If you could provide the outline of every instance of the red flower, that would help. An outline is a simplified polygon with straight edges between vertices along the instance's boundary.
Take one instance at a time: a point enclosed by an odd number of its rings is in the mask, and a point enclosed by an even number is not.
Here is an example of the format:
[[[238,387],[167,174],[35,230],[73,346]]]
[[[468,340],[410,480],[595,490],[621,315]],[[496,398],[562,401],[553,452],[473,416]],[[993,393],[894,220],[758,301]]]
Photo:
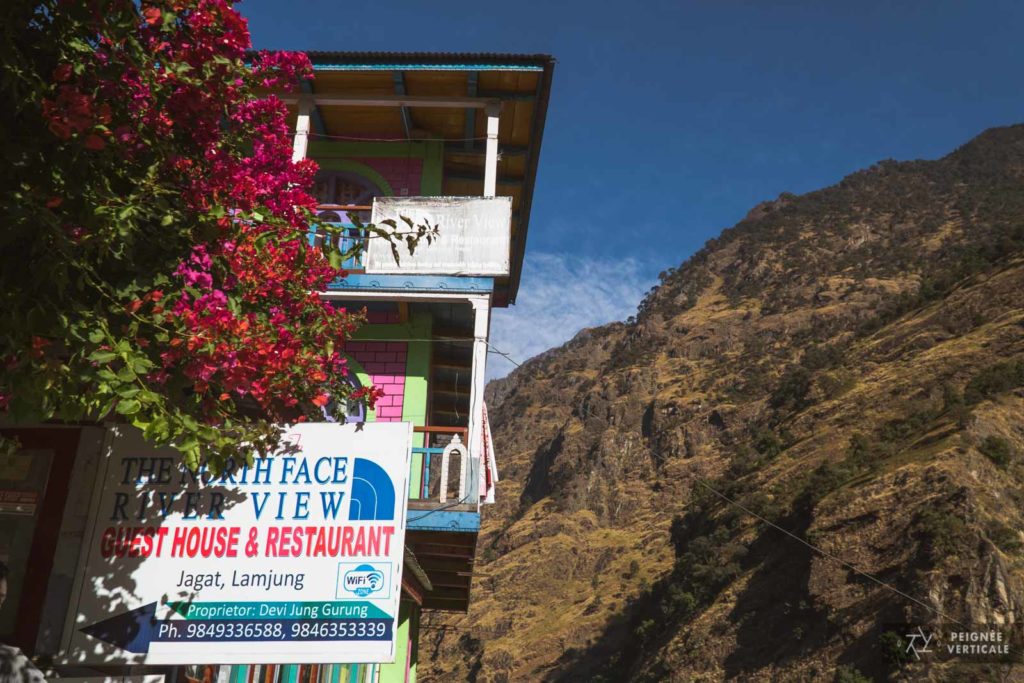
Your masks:
[[[63,198],[54,196],[47,200],[46,205],[47,208],[52,209],[59,207],[63,203]]]
[[[151,26],[155,26],[161,22],[162,18],[162,13],[160,9],[155,7],[148,7],[143,10],[143,16],[146,23]]]
[[[329,402],[330,398],[328,394],[321,394],[312,399],[312,402],[316,405],[320,407],[324,406]]]
[[[72,76],[72,65],[64,63],[59,65],[54,69],[53,76],[54,81],[59,82],[65,82]]]
[[[44,356],[46,347],[50,346],[52,342],[50,340],[37,336],[33,336],[31,341],[32,345],[32,349],[31,356],[38,359]]]
[[[98,135],[94,134],[90,134],[84,139],[83,145],[85,148],[93,151],[98,151],[104,149],[107,143]]]
[[[49,126],[48,126],[50,130],[54,135],[62,140],[67,140],[71,137],[72,133],[71,127],[67,123],[66,121],[54,119],[50,121]]]

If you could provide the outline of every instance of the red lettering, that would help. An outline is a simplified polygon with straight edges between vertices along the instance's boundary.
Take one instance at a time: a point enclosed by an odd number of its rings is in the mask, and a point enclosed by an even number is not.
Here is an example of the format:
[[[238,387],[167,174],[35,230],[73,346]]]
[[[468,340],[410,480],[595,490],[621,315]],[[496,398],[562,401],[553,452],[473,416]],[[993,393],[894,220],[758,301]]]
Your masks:
[[[341,554],[344,556],[352,556],[352,546],[353,528],[348,526],[343,528],[341,550]]]
[[[366,553],[369,555],[379,555],[380,540],[382,528],[378,527],[368,529],[367,548]]]
[[[237,557],[238,554],[237,549],[240,531],[240,527],[231,527],[228,536],[226,544],[225,557]]]
[[[290,556],[290,547],[292,527],[288,526],[280,527],[280,552],[282,556]]]
[[[115,531],[113,527],[109,527],[103,531],[100,544],[100,552],[102,557],[107,558],[111,556],[114,552],[114,545]]]
[[[266,545],[264,553],[266,557],[274,557],[278,556],[277,548],[279,531],[278,531],[277,527],[270,527],[267,531],[267,536]]]
[[[318,529],[318,532],[315,546],[313,550],[313,554],[318,557],[322,557],[326,554],[325,531],[322,527]]]
[[[178,527],[174,529],[174,538],[173,536],[171,555],[173,557],[181,557],[185,556],[185,544],[187,529],[183,527]]]
[[[158,538],[156,549],[156,556],[160,556],[162,552],[162,548],[164,540],[168,532],[167,528],[162,527],[156,530]]]
[[[306,556],[308,557],[312,556],[312,548],[318,527],[312,526],[305,527],[306,541]]]
[[[353,552],[354,555],[366,555],[365,535],[366,527],[359,527],[356,536]]]

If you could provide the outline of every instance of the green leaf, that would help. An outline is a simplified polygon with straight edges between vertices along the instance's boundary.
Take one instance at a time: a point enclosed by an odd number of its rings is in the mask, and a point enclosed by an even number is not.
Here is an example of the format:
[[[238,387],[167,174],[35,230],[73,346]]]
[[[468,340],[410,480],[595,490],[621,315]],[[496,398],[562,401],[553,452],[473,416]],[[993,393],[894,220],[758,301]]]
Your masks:
[[[139,374],[144,374],[153,368],[154,364],[148,359],[144,357],[134,357],[131,362],[131,366],[134,371]]]
[[[120,414],[128,416],[135,414],[141,409],[141,404],[139,401],[132,399],[120,401],[117,405],[116,411]]]
[[[88,356],[88,360],[94,361],[98,363],[108,363],[116,359],[119,356],[114,352],[106,350],[97,350]]]

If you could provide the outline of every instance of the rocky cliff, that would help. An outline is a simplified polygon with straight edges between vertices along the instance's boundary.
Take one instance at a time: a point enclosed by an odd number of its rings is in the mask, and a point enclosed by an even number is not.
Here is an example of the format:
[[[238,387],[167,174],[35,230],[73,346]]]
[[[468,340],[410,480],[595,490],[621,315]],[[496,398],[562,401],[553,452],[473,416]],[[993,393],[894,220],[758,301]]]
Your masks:
[[[584,331],[564,346],[541,355],[487,389],[503,477],[496,506],[486,510],[468,616],[426,615],[421,646],[421,681],[589,681],[989,679],[1017,675],[1000,664],[908,659],[893,623],[1024,623],[1024,199],[1024,125],[990,130],[938,161],[882,162],[820,191],[765,202],[675,270],[669,270],[640,306],[635,320]]]

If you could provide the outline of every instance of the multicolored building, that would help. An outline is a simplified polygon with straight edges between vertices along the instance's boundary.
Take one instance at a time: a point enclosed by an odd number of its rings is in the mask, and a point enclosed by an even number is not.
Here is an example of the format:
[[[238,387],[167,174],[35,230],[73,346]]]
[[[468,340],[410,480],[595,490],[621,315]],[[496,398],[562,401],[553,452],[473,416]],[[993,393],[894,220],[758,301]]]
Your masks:
[[[309,235],[312,243],[335,238],[332,248],[359,251],[345,263],[349,275],[321,294],[337,306],[366,311],[367,322],[345,346],[355,384],[375,384],[384,394],[371,412],[353,404],[349,422],[398,421],[415,425],[396,662],[387,664],[278,665],[262,662],[254,651],[252,664],[203,668],[188,675],[228,683],[415,682],[422,610],[465,611],[469,608],[481,505],[492,501],[497,474],[483,399],[491,310],[515,302],[522,266],[554,63],[548,55],[312,52],[315,78],[287,97],[295,126],[294,158],[318,161],[319,222],[336,228]],[[38,655],[56,655],[89,504],[89,491],[76,484],[100,456],[103,428],[98,426],[50,425],[4,432],[17,434],[29,458],[0,464],[0,559],[11,567],[9,592],[15,602],[0,614],[0,640]],[[360,226],[392,218],[401,230],[404,217],[438,226],[438,239],[394,259],[386,242],[375,239]],[[181,679],[185,669],[152,671]],[[71,676],[98,673],[93,671],[66,671]]]

